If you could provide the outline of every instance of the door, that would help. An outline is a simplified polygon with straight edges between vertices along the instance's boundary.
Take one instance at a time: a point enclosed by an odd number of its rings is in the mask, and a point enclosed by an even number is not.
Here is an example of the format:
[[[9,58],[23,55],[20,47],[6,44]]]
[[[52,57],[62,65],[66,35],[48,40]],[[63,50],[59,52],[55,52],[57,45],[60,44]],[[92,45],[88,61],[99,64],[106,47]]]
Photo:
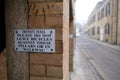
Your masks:
[[[104,39],[104,29],[102,28],[100,28],[100,40],[103,41]]]

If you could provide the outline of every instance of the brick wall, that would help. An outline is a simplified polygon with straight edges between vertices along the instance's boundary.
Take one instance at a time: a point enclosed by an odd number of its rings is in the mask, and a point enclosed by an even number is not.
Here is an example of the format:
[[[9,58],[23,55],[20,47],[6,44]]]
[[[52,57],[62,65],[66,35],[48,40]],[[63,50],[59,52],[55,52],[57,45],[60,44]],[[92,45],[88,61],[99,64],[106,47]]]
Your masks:
[[[64,73],[63,76],[63,80],[69,80],[69,0],[63,0],[63,69]]]
[[[68,73],[69,52],[68,54],[69,48],[69,36],[68,38],[69,32],[69,14],[68,9],[69,11],[69,5],[68,7],[69,1],[67,0],[33,0],[29,0],[29,20],[28,24],[30,29],[55,29],[55,53],[51,54],[53,53],[30,53],[30,80],[68,80],[69,76],[68,78],[69,72]]]
[[[7,30],[6,28],[7,36],[7,47],[6,52],[7,50],[8,70],[8,78],[11,80],[16,80],[20,79],[29,80],[29,70],[30,72],[30,80],[69,80],[69,0],[28,0],[28,4],[26,0],[11,0],[13,1],[9,0],[6,3],[6,22]],[[31,53],[15,51],[14,48],[14,29],[55,29],[55,53]],[[30,63],[29,65],[27,64]],[[11,19],[12,17],[12,21]],[[29,53],[29,57],[28,55]]]

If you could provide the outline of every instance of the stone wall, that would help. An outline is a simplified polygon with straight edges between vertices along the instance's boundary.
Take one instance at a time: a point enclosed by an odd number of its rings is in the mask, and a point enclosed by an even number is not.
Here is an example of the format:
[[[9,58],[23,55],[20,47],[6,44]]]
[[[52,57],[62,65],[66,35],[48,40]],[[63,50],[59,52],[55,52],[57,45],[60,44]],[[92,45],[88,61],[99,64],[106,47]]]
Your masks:
[[[30,53],[30,80],[68,80],[69,76],[68,78],[69,73],[68,71],[69,53],[68,54],[69,48],[69,29],[69,1],[67,0],[45,0],[47,1],[41,0],[29,0],[29,20],[28,24],[30,29],[55,29],[55,53]]]
[[[3,50],[0,54],[0,80],[7,80],[7,70],[6,57],[6,50]]]
[[[73,62],[74,50],[74,24],[73,20],[70,20],[70,24],[69,37],[69,71],[72,72],[73,70]]]
[[[17,70],[17,66],[18,67],[20,63],[27,63],[27,62],[23,60],[23,62],[19,57],[20,55],[25,54],[26,54],[26,56],[24,55],[23,56],[24,60],[25,58],[27,55],[27,54],[29,55],[26,60],[29,58],[29,70],[28,70],[30,73],[30,80],[69,80],[69,0],[28,0],[28,4],[30,4],[25,9],[26,4],[22,5],[22,0],[21,3],[20,3],[13,0],[13,2],[9,0],[8,0],[6,8],[6,15],[6,16],[10,15],[12,16],[14,17],[13,21],[10,21],[11,17],[6,18],[7,28],[7,32],[11,31],[10,32],[10,35],[8,32],[7,35],[10,38],[6,38],[12,41],[7,41],[7,54],[9,53],[9,56],[7,56],[11,61],[8,61],[9,66],[8,70],[9,72],[8,76],[12,78],[18,80],[16,79],[20,79],[20,77],[25,76],[24,73],[20,75],[21,71],[20,72],[16,72],[18,76],[17,76],[13,78],[13,75],[15,70],[18,71],[22,69]],[[14,36],[13,36],[14,32],[14,28],[23,29],[25,28],[32,29],[55,29],[55,53],[29,53],[18,52],[14,51]],[[5,80],[7,79],[7,73],[6,69],[8,66],[6,67],[6,51],[3,51],[2,55],[1,53],[0,56],[0,79]],[[14,21],[20,21],[20,20],[15,20],[21,16],[18,16],[20,13],[21,10],[22,15],[21,17],[24,17],[28,19],[27,27],[25,27],[21,24],[19,25],[20,22],[13,28],[13,26],[9,26],[14,24]],[[29,15],[27,17],[27,13],[23,14],[22,10],[23,10],[26,12],[28,7],[28,12]],[[15,12],[16,15],[13,15],[12,12],[9,14],[7,12],[9,12],[11,11]],[[18,8],[20,8],[21,5],[22,9],[20,9],[17,13]],[[16,62],[11,65],[10,65],[11,63],[9,62]],[[10,72],[12,72],[12,75],[10,76]],[[15,4],[16,7],[12,6]],[[14,69],[14,71],[11,70]],[[18,61],[18,66],[17,64]],[[10,67],[13,66],[15,67]],[[26,68],[28,69],[27,66]],[[12,37],[10,37],[11,35]],[[10,53],[8,52],[10,51]],[[27,73],[26,75],[28,75]],[[20,5],[17,5],[18,4]],[[15,10],[17,11],[14,11]],[[26,16],[23,16],[24,15]],[[13,58],[15,59],[12,59]]]

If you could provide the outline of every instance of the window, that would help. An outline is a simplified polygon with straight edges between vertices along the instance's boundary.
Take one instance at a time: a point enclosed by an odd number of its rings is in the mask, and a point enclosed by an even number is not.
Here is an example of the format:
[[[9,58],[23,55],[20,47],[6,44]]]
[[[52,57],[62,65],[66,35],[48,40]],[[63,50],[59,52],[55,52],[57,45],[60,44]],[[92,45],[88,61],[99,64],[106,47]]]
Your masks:
[[[98,22],[100,19],[100,11],[98,14]]]
[[[100,27],[98,25],[97,30],[97,34],[100,34]]]
[[[108,10],[108,15],[110,15],[110,3],[108,3],[108,9],[107,12]]]
[[[101,20],[104,16],[104,7],[101,11]]]
[[[88,30],[88,35],[90,35],[90,30]]]
[[[105,9],[105,16],[111,15],[110,14],[110,3],[108,3]]]
[[[94,14],[93,19],[93,24],[95,21],[96,16]]]
[[[107,23],[105,26],[105,34],[108,34],[109,36],[110,32],[110,25]]]
[[[95,35],[95,27],[93,27],[92,30],[92,35]]]
[[[88,21],[88,25],[89,25],[93,24],[96,20],[96,15],[93,15]]]
[[[107,16],[107,5],[105,8],[105,16]]]

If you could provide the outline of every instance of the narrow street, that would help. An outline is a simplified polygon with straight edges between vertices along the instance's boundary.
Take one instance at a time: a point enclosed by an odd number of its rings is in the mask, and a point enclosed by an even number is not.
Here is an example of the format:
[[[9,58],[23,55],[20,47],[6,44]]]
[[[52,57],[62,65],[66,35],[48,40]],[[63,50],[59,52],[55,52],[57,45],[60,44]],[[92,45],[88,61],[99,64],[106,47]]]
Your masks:
[[[89,58],[86,60],[89,60],[94,66],[101,76],[106,80],[120,80],[120,52],[116,50],[103,45],[103,44],[98,43],[93,40],[83,37],[78,37],[76,40],[76,45],[77,45],[79,50],[83,50],[82,51],[87,58]]]

